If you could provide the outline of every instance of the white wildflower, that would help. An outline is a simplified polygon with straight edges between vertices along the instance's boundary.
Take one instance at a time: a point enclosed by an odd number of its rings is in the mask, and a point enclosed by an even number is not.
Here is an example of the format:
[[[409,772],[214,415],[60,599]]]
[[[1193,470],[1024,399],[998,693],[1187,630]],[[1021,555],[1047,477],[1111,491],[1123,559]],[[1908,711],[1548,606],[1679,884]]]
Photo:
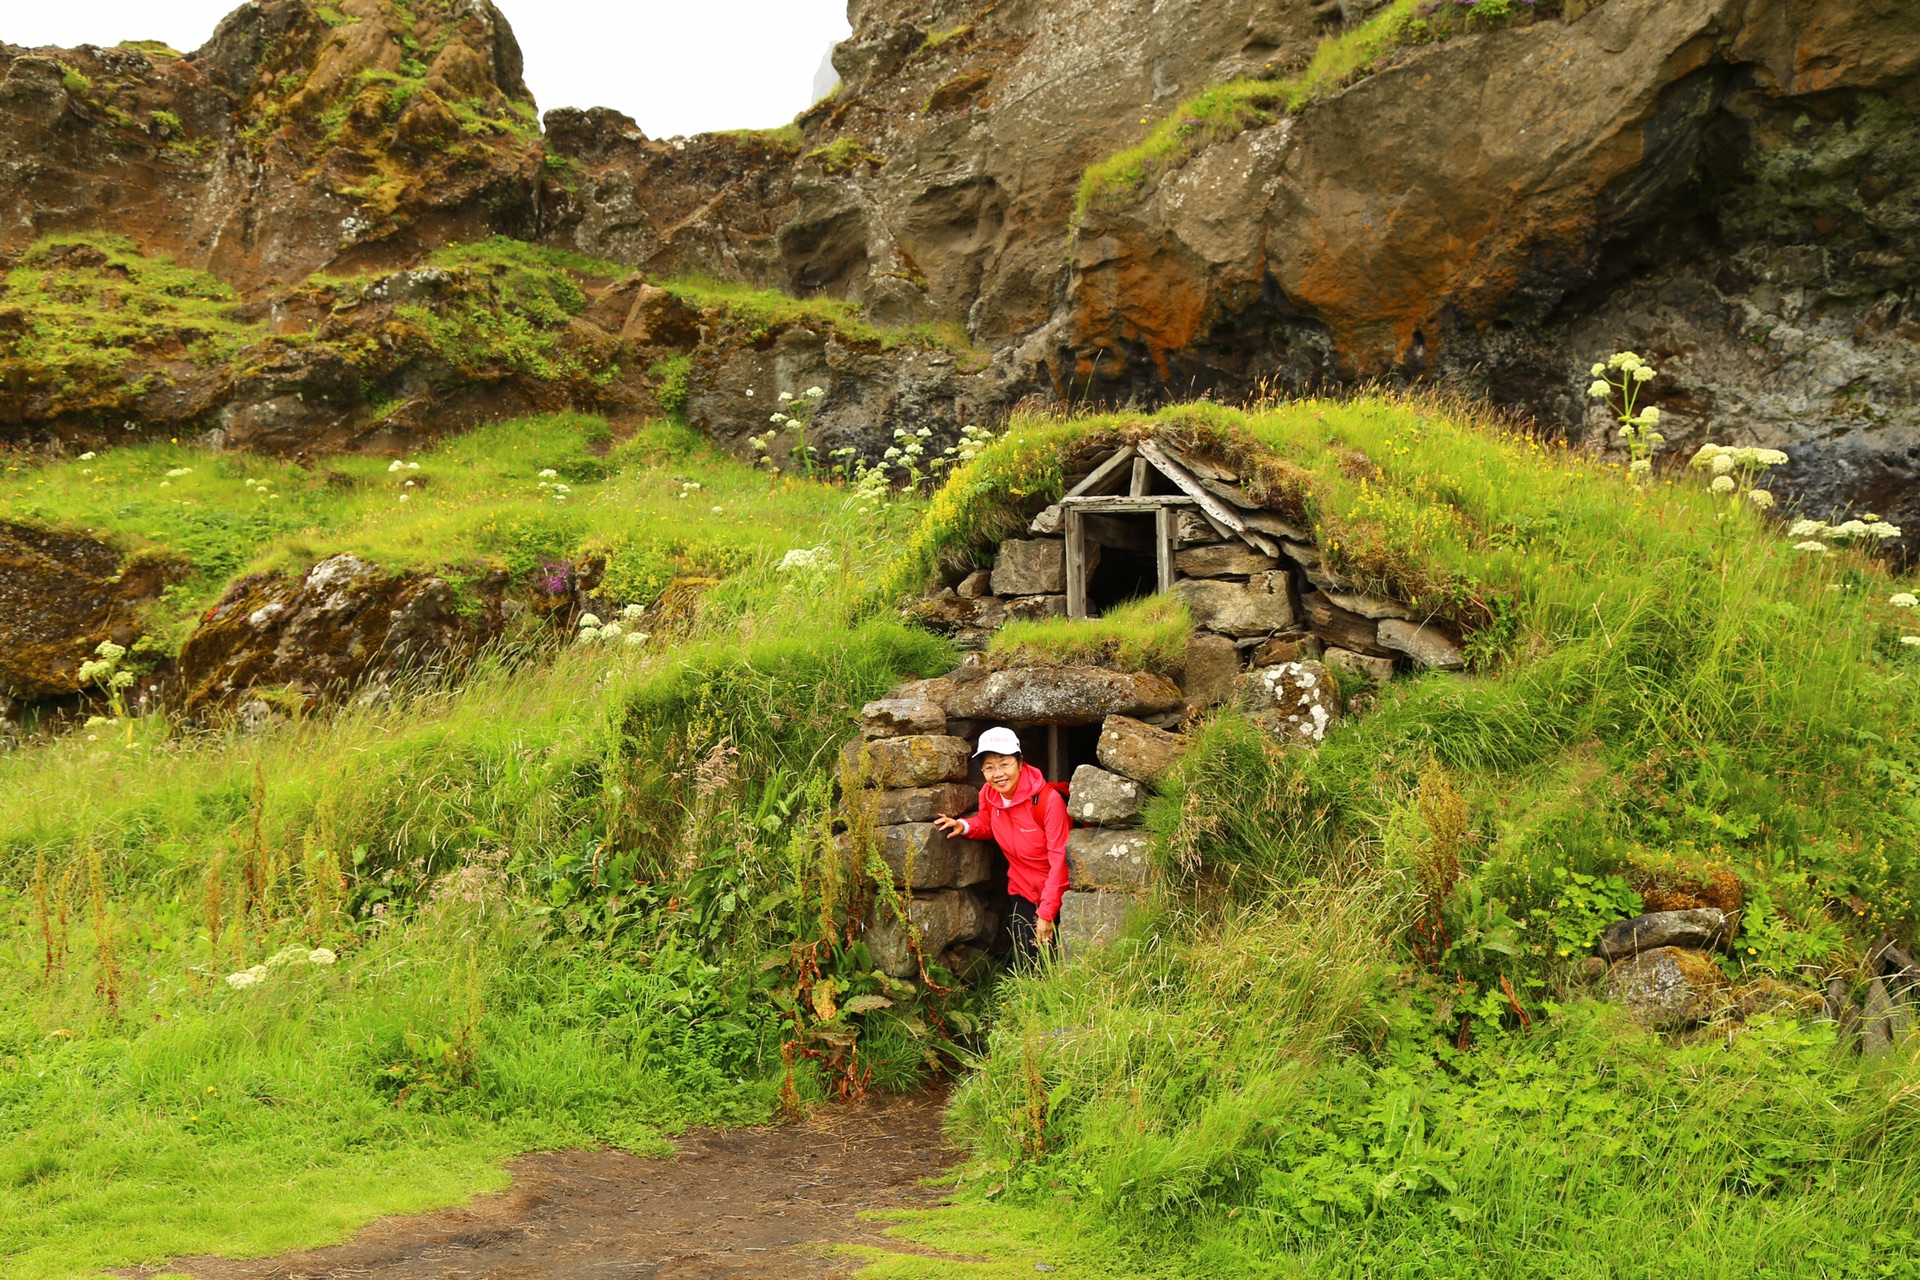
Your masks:
[[[610,641],[620,638],[624,633],[624,628],[617,622],[609,622],[598,630],[598,638],[602,641]]]
[[[227,986],[236,989],[243,989],[256,985],[263,980],[267,973],[266,966],[257,965],[249,969],[228,974],[225,979]]]
[[[1823,536],[1828,530],[1828,526],[1823,522],[1811,519],[1802,519],[1795,522],[1788,530],[1788,537],[1799,539]]]
[[[816,385],[808,387],[804,393],[808,397],[816,400],[824,397],[825,393],[821,387]]]
[[[778,401],[782,404],[790,403],[795,398],[792,393],[783,391],[777,395]]]
[[[1731,476],[1722,475],[1715,478],[1710,485],[1711,491],[1716,494],[1726,494],[1732,492],[1735,487],[1735,483]]]
[[[96,452],[92,451],[87,451],[78,456],[80,461],[89,461],[94,460],[97,456]]]
[[[1651,460],[1642,458],[1631,461],[1628,467],[1629,473],[1635,475],[1649,475],[1651,471]]]
[[[1649,366],[1641,365],[1634,370],[1633,375],[1634,379],[1639,382],[1645,382],[1650,380],[1655,376],[1655,371]]]
[[[541,479],[553,479],[557,478],[559,473],[553,468],[544,468],[537,473],[537,477]]]
[[[411,494],[403,491],[398,497],[398,501],[405,503],[410,500]]]
[[[1610,384],[1603,380],[1596,380],[1589,385],[1588,395],[1593,398],[1604,399],[1610,394],[1611,388]]]
[[[710,508],[710,512],[717,515],[723,513],[723,507],[719,505],[715,505]]]
[[[1804,552],[1815,553],[1825,553],[1829,548],[1822,542],[1809,540],[1796,543],[1793,549]]]
[[[576,625],[582,629],[597,628],[603,625],[602,620],[595,614],[589,612],[581,615]]]
[[[386,470],[391,474],[405,470],[405,462],[400,459],[394,459]]]
[[[597,642],[599,638],[599,630],[592,628],[583,628],[577,633],[576,643],[583,645],[589,645]]]
[[[307,956],[307,962],[314,965],[327,966],[335,964],[338,958],[336,953],[329,948],[321,947],[310,951]]]
[[[1890,596],[1888,603],[1893,607],[1905,609],[1913,608],[1920,604],[1920,599],[1911,593],[1901,592]]]
[[[1736,463],[1734,456],[1730,453],[1723,451],[1711,459],[1710,466],[1713,474],[1717,476],[1724,476],[1734,470]]]
[[[1774,497],[1769,491],[1761,489],[1752,489],[1747,492],[1746,497],[1749,503],[1759,510],[1768,510],[1774,505]]]
[[[1909,646],[1920,646],[1920,636],[1906,635],[1900,636],[1900,643]]]
[[[1654,406],[1648,406],[1639,411],[1635,421],[1644,426],[1651,426],[1658,423],[1660,419],[1660,410]]]
[[[621,619],[630,622],[637,621],[645,615],[645,608],[637,603],[629,603],[622,608],[619,615]]]
[[[298,945],[290,945],[277,952],[266,961],[266,967],[272,969],[295,963],[306,963],[309,949]]]
[[[416,461],[414,462],[408,462],[406,465],[407,469],[412,470],[416,470],[420,469],[420,464]]]
[[[1596,362],[1591,366],[1590,373],[1593,378],[1598,379],[1603,377],[1607,370],[1606,364],[1600,362]]]
[[[745,390],[746,397],[751,398],[755,395],[754,389],[749,388]]]
[[[184,476],[190,473],[193,468],[187,467],[179,467],[168,470],[165,474],[169,478],[176,478]]]
[[[648,633],[637,631],[626,634],[624,642],[628,647],[638,647],[646,644],[650,637]]]

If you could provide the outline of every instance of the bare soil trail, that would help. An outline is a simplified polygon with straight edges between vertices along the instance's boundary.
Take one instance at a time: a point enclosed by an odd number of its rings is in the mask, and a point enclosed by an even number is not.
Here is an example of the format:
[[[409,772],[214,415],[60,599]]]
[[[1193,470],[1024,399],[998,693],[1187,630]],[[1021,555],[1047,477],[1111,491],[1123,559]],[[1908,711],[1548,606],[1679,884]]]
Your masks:
[[[184,1273],[198,1280],[644,1280],[820,1280],[853,1275],[864,1263],[828,1252],[833,1244],[860,1244],[912,1250],[856,1215],[870,1209],[932,1206],[942,1192],[918,1184],[958,1161],[940,1132],[944,1090],[821,1108],[810,1118],[793,1124],[686,1134],[672,1159],[649,1159],[618,1151],[578,1150],[529,1155],[512,1163],[513,1185],[461,1207],[376,1222],[340,1246],[248,1261],[203,1257],[123,1273],[136,1280],[162,1273]]]

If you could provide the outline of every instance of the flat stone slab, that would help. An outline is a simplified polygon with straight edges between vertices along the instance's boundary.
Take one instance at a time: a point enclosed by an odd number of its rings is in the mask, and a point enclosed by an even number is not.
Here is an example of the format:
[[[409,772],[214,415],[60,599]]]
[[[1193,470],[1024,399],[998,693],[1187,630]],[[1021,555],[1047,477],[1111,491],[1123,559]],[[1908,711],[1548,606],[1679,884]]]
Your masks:
[[[1101,667],[1015,668],[993,672],[959,686],[945,705],[950,715],[960,718],[1075,724],[1093,723],[1115,714],[1133,717],[1156,715],[1179,709],[1184,702],[1179,687],[1166,677],[1155,673],[1127,673]]]
[[[1009,539],[1002,542],[991,574],[991,584],[994,595],[1001,596],[1061,594],[1066,590],[1065,544],[1061,539],[1043,538],[1039,539]]]
[[[880,854],[891,872],[896,886],[919,890],[945,888],[953,884],[959,858],[958,841],[950,841],[932,822],[904,824],[878,828],[875,834]]]
[[[977,805],[978,789],[964,783],[941,783],[933,786],[883,791],[878,797],[875,824],[881,826],[929,822],[937,815],[964,816]]]
[[[1076,889],[1144,889],[1150,882],[1153,874],[1149,854],[1149,837],[1143,831],[1090,828],[1076,828],[1070,833],[1068,841],[1069,884]]]
[[[1181,579],[1174,584],[1174,591],[1185,600],[1197,627],[1235,637],[1253,637],[1291,628],[1295,621],[1288,574],[1283,571],[1254,573],[1245,583],[1197,578]]]
[[[1599,954],[1609,960],[1619,960],[1638,953],[1664,947],[1709,949],[1725,941],[1730,933],[1730,923],[1725,913],[1713,908],[1690,909],[1649,913],[1612,924],[1602,934],[1598,944]]]
[[[915,698],[889,698],[866,703],[861,712],[862,733],[870,739],[918,735],[943,735],[946,727],[946,712],[937,702]]]
[[[1395,670],[1394,660],[1355,652],[1337,647],[1331,647],[1324,650],[1323,661],[1327,666],[1351,671],[1363,676],[1375,685],[1382,685],[1391,679]]]
[[[914,896],[908,903],[908,921],[920,932],[922,953],[931,960],[955,943],[990,937],[999,924],[997,915],[971,891],[952,889]],[[916,977],[918,970],[905,928],[885,902],[875,904],[874,913],[866,931],[866,940],[879,968],[895,978]]]
[[[1273,570],[1281,566],[1278,558],[1265,555],[1239,541],[1181,548],[1175,554],[1175,568],[1180,574],[1201,578],[1226,577],[1244,577]]]
[[[911,735],[870,741],[854,740],[843,750],[843,761],[850,771],[858,768],[863,760],[867,783],[885,788],[915,788],[944,782],[964,780],[968,776],[972,747],[965,739],[943,735]]]
[[[1385,648],[1407,655],[1418,667],[1442,670],[1461,670],[1466,665],[1464,652],[1451,631],[1436,623],[1419,623],[1387,617],[1377,624],[1377,642]]]

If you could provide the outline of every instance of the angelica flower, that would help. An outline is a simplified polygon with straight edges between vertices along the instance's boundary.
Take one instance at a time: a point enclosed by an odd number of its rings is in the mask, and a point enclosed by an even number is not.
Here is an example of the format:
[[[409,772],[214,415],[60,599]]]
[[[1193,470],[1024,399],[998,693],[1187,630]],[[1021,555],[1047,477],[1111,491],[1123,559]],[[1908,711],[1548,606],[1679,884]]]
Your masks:
[[[795,398],[791,392],[782,391],[778,394],[777,399],[782,405],[790,402]]]
[[[403,503],[409,501],[412,494],[404,492],[399,495],[398,500]]]
[[[405,462],[400,459],[394,459],[390,464],[387,470],[390,474],[405,470]]]
[[[307,963],[316,965],[327,966],[336,963],[338,957],[336,953],[329,948],[321,947],[310,951],[307,956]]]
[[[598,638],[603,641],[610,641],[618,638],[624,634],[624,628],[617,622],[609,622],[598,630]]]
[[[1890,596],[1888,603],[1896,608],[1909,609],[1920,605],[1920,599],[1911,593],[1901,592]]]
[[[804,393],[808,397],[816,400],[824,397],[825,393],[823,389],[817,385],[808,387]]]
[[[629,647],[639,647],[645,644],[650,638],[648,633],[636,631],[628,633],[623,642]]]
[[[1591,366],[1590,375],[1596,379],[1602,378],[1606,371],[1606,365],[1601,362],[1596,362]]]
[[[1651,467],[1650,459],[1638,459],[1630,462],[1628,469],[1630,474],[1639,475],[1650,475]]]
[[[1761,489],[1752,489],[1747,492],[1746,498],[1756,508],[1762,510],[1770,509],[1774,504],[1774,497],[1769,491]]]
[[[1900,637],[1900,643],[1909,646],[1920,646],[1920,636],[1904,635]]]
[[[90,461],[96,458],[97,454],[93,451],[87,451],[78,456],[80,461]]]
[[[192,469],[189,467],[179,467],[168,470],[165,474],[169,478],[176,478],[184,476],[190,473]]]
[[[1823,522],[1811,519],[1802,519],[1797,521],[1789,528],[1788,536],[1797,539],[1821,536],[1828,531],[1828,526]]]
[[[620,617],[628,621],[635,621],[644,616],[645,608],[635,603],[629,603],[623,607],[620,613]]]
[[[1735,487],[1735,483],[1731,477],[1726,475],[1715,477],[1710,486],[1711,491],[1716,494],[1726,494],[1732,492]]]
[[[581,615],[576,625],[582,629],[593,628],[598,629],[602,624],[602,620],[595,614],[589,612]]]
[[[1804,552],[1815,553],[1825,553],[1829,548],[1822,542],[1809,540],[1796,543],[1793,549]]]
[[[1633,375],[1634,379],[1639,382],[1643,382],[1651,380],[1655,376],[1655,371],[1649,366],[1642,365],[1634,369]]]
[[[710,508],[710,512],[717,515],[723,513],[723,507],[719,505],[715,505]]]
[[[1611,385],[1603,380],[1594,380],[1587,389],[1590,397],[1604,399],[1611,393]]]
[[[1660,418],[1660,412],[1656,406],[1647,406],[1641,410],[1637,416],[1636,421],[1644,426],[1650,426],[1656,424]]]
[[[244,989],[257,984],[263,980],[267,971],[265,965],[256,965],[249,969],[226,975],[225,982],[233,989]]]
[[[1711,469],[1714,475],[1723,476],[1731,472],[1736,467],[1735,459],[1731,454],[1723,452],[1711,459]]]
[[[901,448],[890,446],[882,455],[884,460],[892,460],[901,457]]]
[[[541,479],[554,479],[558,477],[558,473],[556,469],[550,468],[544,468],[537,473],[537,477]]]

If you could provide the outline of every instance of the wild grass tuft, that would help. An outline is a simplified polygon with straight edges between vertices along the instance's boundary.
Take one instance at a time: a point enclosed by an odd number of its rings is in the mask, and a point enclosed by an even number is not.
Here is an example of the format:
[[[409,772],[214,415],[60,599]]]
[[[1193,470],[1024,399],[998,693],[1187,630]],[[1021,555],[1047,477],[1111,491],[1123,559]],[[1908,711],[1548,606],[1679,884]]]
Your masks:
[[[989,652],[994,661],[1017,666],[1102,664],[1123,670],[1178,673],[1182,667],[1193,622],[1185,603],[1174,596],[1157,595],[1127,602],[1094,619],[1019,620],[1008,623],[992,637]]]

